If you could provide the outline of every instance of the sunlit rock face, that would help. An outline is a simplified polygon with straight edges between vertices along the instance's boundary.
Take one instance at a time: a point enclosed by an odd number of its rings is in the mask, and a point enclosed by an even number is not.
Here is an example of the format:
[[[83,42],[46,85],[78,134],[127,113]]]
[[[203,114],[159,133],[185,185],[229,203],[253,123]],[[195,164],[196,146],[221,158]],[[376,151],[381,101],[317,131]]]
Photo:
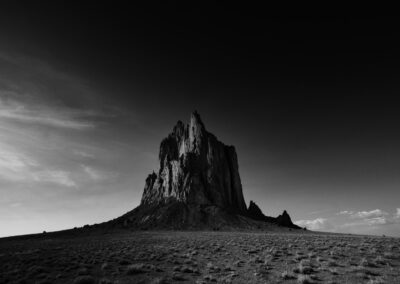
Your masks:
[[[242,191],[242,187],[238,169],[237,155],[234,147],[223,144],[212,134],[207,131],[198,113],[194,112],[191,116],[190,123],[186,125],[179,121],[168,136],[161,142],[159,154],[160,168],[158,173],[152,173],[147,177],[141,203],[143,205],[158,205],[173,200],[179,201],[189,205],[198,205],[203,206],[212,205],[235,213],[246,214],[247,210]]]

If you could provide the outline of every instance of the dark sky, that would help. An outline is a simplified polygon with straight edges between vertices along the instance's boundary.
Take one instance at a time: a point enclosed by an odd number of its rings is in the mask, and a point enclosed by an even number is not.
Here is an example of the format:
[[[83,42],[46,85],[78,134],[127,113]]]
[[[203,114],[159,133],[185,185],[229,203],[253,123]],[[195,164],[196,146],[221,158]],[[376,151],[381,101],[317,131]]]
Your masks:
[[[267,215],[276,215],[286,208],[298,223],[312,228],[332,231],[399,235],[400,208],[400,135],[398,129],[400,114],[395,98],[399,91],[398,19],[394,18],[308,17],[271,17],[254,7],[254,13],[242,12],[241,7],[213,6],[201,11],[198,7],[157,7],[131,7],[97,1],[82,3],[70,1],[43,1],[27,4],[18,0],[0,9],[0,128],[0,160],[3,212],[9,228],[0,233],[5,235],[55,229],[108,220],[128,211],[139,203],[147,173],[156,167],[159,144],[179,119],[187,121],[191,112],[197,108],[207,128],[222,141],[236,146],[246,202],[254,198]],[[25,230],[20,228],[27,216],[33,216]]]

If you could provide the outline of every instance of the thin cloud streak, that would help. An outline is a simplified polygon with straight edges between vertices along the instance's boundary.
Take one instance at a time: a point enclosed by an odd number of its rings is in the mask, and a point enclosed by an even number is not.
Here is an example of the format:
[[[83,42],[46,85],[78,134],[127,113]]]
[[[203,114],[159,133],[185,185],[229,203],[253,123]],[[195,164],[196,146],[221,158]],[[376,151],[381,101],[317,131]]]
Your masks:
[[[337,215],[350,215],[354,214],[354,211],[344,210],[345,211],[341,211],[336,214]]]
[[[39,124],[45,126],[82,130],[95,127],[94,123],[82,119],[82,118],[91,114],[91,113],[73,110],[61,109],[51,109],[41,106],[34,108],[20,102],[10,100],[6,101],[1,99],[1,90],[0,92],[0,119],[7,119],[19,122],[31,124]]]
[[[93,167],[82,164],[81,166],[83,170],[88,176],[90,179],[96,182],[109,180],[115,178],[117,175],[117,173],[100,170],[93,168]]]
[[[33,174],[33,180],[37,181],[38,182],[53,183],[68,187],[72,187],[76,188],[78,187],[76,183],[72,179],[69,172],[65,171],[57,170],[56,171],[50,170],[46,170],[48,171],[44,171],[38,172]]]
[[[30,183],[34,182],[41,183],[52,183],[68,187],[77,187],[77,184],[72,180],[68,171],[60,170],[53,170],[47,169],[32,157],[31,157],[4,144],[0,143],[0,179],[11,182],[23,182]]]
[[[356,219],[361,218],[365,218],[382,217],[388,215],[388,213],[380,209],[374,209],[376,210],[366,211],[360,211],[356,213],[351,215],[350,217]]]

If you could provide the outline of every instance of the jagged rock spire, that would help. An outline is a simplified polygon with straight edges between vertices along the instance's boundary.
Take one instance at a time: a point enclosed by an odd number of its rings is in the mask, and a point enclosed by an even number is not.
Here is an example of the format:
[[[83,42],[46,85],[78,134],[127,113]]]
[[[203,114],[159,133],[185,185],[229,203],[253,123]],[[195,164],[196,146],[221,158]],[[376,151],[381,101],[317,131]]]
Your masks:
[[[189,204],[204,205],[214,205],[232,211],[245,214],[247,210],[244,200],[241,182],[238,170],[238,164],[236,152],[234,146],[226,146],[213,135],[207,131],[197,111],[194,111],[191,115],[189,124],[185,126],[183,122],[178,121],[169,135],[161,142],[159,156],[160,168],[156,177],[152,174],[147,178],[141,204],[155,204],[165,202],[172,199]]]

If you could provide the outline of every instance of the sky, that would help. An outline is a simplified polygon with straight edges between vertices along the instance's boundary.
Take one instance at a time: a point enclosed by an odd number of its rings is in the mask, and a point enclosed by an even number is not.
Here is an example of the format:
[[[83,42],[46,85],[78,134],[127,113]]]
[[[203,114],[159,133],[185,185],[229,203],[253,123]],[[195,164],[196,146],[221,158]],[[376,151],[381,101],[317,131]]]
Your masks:
[[[207,129],[225,143],[236,146],[245,201],[255,200],[266,215],[276,216],[286,209],[296,223],[310,229],[335,232],[400,236],[400,135],[398,129],[400,114],[395,97],[400,91],[397,19],[393,18],[303,17],[273,17],[245,13],[238,7],[215,6],[206,13],[188,8],[186,13],[147,10],[143,7],[108,6],[99,2],[87,2],[78,6],[70,1],[41,1],[37,3],[15,1],[0,10],[0,236],[5,236],[58,230],[106,221],[119,216],[139,205],[147,174],[157,169],[159,144],[179,119],[187,123],[193,109],[199,112]]]

